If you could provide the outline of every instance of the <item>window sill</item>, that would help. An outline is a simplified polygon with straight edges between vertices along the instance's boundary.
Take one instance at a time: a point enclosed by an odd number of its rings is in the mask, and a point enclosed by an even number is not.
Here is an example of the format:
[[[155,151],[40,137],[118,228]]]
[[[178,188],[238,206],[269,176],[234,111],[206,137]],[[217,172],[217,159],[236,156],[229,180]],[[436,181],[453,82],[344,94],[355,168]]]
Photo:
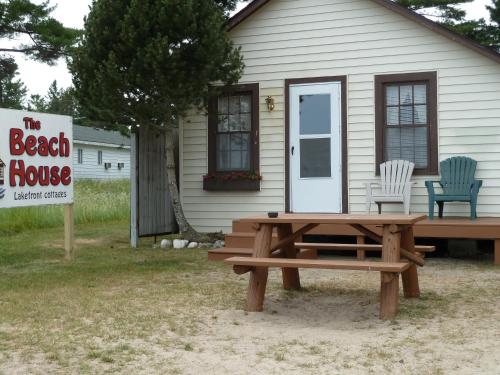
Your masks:
[[[203,190],[208,191],[260,191],[260,180],[229,180],[225,181],[217,179],[203,180]]]

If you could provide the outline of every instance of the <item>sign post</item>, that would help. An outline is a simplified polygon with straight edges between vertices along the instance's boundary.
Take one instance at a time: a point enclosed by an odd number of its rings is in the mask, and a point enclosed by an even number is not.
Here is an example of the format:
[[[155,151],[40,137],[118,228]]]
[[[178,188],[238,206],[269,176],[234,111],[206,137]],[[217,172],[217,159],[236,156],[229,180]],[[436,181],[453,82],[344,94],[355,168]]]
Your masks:
[[[71,258],[74,245],[73,188],[73,156],[72,117],[5,109],[0,109],[0,208],[21,207],[60,204],[64,205],[65,237],[65,258]]]

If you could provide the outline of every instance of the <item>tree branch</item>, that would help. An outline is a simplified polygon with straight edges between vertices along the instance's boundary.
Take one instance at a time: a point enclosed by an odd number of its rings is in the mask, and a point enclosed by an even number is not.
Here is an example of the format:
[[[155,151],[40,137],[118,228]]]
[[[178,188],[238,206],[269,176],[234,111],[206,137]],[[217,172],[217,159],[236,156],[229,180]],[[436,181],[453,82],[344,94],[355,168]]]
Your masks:
[[[4,52],[21,53],[25,53],[35,51],[38,49],[33,47],[34,48],[24,48],[20,49],[12,48],[0,48],[0,52]]]

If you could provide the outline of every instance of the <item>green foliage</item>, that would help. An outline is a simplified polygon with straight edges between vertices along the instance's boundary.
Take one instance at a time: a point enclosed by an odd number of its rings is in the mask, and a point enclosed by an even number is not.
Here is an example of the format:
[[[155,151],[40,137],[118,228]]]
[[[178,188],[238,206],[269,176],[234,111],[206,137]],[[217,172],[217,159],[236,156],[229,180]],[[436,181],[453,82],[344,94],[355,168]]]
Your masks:
[[[74,124],[86,126],[98,127],[110,130],[116,130],[121,131],[123,135],[128,135],[129,131],[126,127],[95,120],[90,120],[87,116],[87,111],[80,104],[75,94],[75,90],[73,87],[65,88],[59,88],[55,79],[50,86],[46,95],[42,96],[38,94],[31,95],[27,106],[27,110],[45,113],[57,114],[71,116]]]
[[[500,28],[497,23],[497,25],[487,23],[483,18],[478,20],[467,21],[454,25],[447,25],[451,28],[461,34],[471,39],[472,39],[485,46],[494,49],[500,53]]]
[[[192,106],[205,106],[208,95],[209,85],[216,82],[231,84],[240,78],[243,67],[240,51],[234,47],[225,30],[229,10],[234,8],[236,1],[196,0],[153,0],[146,2],[138,0],[96,0],[93,5],[86,21],[83,40],[70,65],[78,99],[85,108],[89,109],[93,118],[128,125],[169,125]]]
[[[0,108],[22,109],[24,102],[27,90],[22,81],[15,78],[18,74],[18,67],[12,58],[0,59]]]
[[[23,43],[15,47],[9,48],[0,48],[0,52],[22,53],[35,60],[50,64],[62,56],[67,56],[80,34],[78,30],[64,27],[61,23],[50,16],[54,8],[49,6],[49,1],[45,1],[40,4],[35,4],[29,0],[0,0],[0,38],[5,39],[10,39],[22,36],[29,37],[30,43]]]
[[[490,6],[486,6],[490,13],[490,17],[493,22],[496,23],[497,27],[500,27],[500,0],[492,0],[492,5]]]
[[[395,2],[412,10],[417,11],[427,16],[431,15],[439,18],[442,22],[458,21],[462,21],[467,13],[456,6],[471,2],[474,0],[395,0]]]
[[[47,95],[43,97],[37,94],[31,96],[28,108],[33,111],[50,113],[55,114],[66,115],[78,118],[79,112],[78,104],[74,95],[74,90],[72,87],[65,89],[58,87],[57,82],[55,79],[49,87]]]
[[[451,29],[487,47],[500,51],[500,0],[494,0],[492,6],[485,6],[489,10],[492,22],[488,22],[482,18],[478,20],[465,20],[466,12],[456,6],[471,2],[474,0],[395,0],[395,2],[419,13],[426,16],[431,16],[438,19],[438,22]]]
[[[130,208],[129,199],[129,194],[130,184],[128,180],[105,181],[83,180],[77,180],[74,187],[75,205],[75,220],[76,224],[99,223],[128,220]],[[63,225],[63,210],[62,206],[39,206],[37,207],[29,207],[5,209],[0,210],[0,234],[6,234],[20,232],[24,230],[38,228],[47,228]]]

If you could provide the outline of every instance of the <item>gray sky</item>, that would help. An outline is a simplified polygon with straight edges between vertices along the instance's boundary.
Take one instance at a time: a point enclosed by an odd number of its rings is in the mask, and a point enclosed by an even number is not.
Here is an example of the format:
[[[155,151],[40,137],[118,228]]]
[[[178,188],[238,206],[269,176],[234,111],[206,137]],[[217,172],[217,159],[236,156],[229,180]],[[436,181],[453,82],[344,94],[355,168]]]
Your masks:
[[[19,65],[21,78],[26,85],[30,94],[38,94],[45,95],[49,86],[53,80],[57,80],[60,87],[67,87],[71,85],[71,77],[63,60],[54,66],[50,66],[27,60],[22,57],[16,56],[16,60]],[[51,5],[58,5],[53,14],[54,17],[59,20],[67,27],[83,28],[83,18],[88,12],[92,0],[51,0]],[[464,6],[468,14],[468,18],[479,18],[481,17],[488,18],[488,13],[484,5],[491,4],[491,0],[474,0],[473,2]],[[40,4],[41,0],[34,1]],[[245,6],[243,2],[240,7]]]

